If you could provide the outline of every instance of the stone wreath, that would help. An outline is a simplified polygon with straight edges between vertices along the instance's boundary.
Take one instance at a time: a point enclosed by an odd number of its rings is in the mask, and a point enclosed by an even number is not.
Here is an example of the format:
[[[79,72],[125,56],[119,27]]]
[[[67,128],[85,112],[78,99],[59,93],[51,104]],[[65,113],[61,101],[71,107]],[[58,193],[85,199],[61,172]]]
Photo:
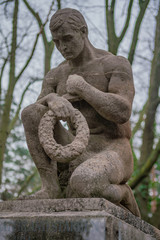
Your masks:
[[[51,159],[58,162],[65,163],[70,161],[82,154],[88,144],[89,136],[89,130],[88,125],[85,118],[84,117],[81,113],[81,112],[76,109],[72,108],[71,111],[70,121],[73,126],[76,130],[76,135],[74,139],[70,144],[63,146],[57,143],[54,138],[54,127],[57,121],[57,118],[51,110],[47,111],[42,118],[40,122],[38,131],[39,137],[40,142],[46,153],[50,158]],[[63,115],[63,120],[67,121],[67,117],[65,120]]]

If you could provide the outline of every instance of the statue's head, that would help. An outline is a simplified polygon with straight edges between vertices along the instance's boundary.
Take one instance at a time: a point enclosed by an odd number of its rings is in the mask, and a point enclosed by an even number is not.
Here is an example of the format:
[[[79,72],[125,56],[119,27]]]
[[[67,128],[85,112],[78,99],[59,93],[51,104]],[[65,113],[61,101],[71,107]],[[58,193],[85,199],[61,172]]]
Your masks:
[[[50,23],[50,31],[53,32],[57,30],[59,28],[65,23],[68,23],[71,29],[74,30],[79,30],[83,27],[85,27],[88,34],[88,27],[85,20],[83,16],[78,10],[69,8],[65,8],[65,9],[58,10],[51,18]]]
[[[74,9],[67,8],[59,10],[51,17],[50,24],[50,29],[52,36],[57,48],[66,59],[69,60],[78,57],[78,56],[81,52],[83,50],[85,38],[87,38],[88,32],[88,28],[85,20],[81,13]]]

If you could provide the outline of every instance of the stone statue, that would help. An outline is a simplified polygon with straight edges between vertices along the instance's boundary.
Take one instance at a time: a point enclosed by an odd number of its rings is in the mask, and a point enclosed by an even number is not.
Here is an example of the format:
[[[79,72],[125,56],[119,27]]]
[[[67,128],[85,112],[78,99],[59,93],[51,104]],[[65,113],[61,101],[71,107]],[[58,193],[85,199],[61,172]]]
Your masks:
[[[50,70],[44,79],[41,92],[36,102],[25,108],[22,112],[22,120],[24,125],[27,142],[30,153],[35,163],[40,175],[42,183],[42,189],[34,195],[26,196],[25,199],[68,198],[80,197],[81,198],[102,197],[122,207],[127,209],[135,215],[140,217],[140,214],[133,194],[130,188],[126,183],[131,176],[133,169],[133,161],[130,143],[131,132],[129,119],[131,114],[132,104],[134,96],[134,87],[131,67],[128,61],[123,57],[119,56],[115,56],[109,52],[95,48],[90,42],[88,38],[88,30],[87,25],[81,13],[74,9],[65,8],[67,9],[58,10],[52,17],[50,23],[50,29],[55,45],[65,59],[58,67]],[[61,124],[60,119],[68,121],[69,130],[66,130]],[[52,130],[54,127],[54,134]]]

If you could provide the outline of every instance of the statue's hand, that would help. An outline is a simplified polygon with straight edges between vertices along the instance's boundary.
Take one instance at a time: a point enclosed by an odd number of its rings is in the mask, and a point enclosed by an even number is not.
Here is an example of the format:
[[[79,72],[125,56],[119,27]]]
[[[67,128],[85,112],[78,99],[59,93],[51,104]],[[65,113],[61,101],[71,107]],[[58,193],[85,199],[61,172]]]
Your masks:
[[[69,101],[62,97],[57,96],[57,98],[53,100],[49,101],[48,102],[48,106],[50,110],[54,113],[57,118],[61,119],[65,119],[69,117],[70,116],[70,112],[73,107],[71,103]]]
[[[67,92],[73,95],[79,95],[81,91],[85,88],[85,82],[84,78],[79,75],[75,74],[73,75],[69,75],[68,79],[67,80],[66,86]]]
[[[70,111],[73,107],[71,103],[67,100],[65,98],[61,97],[54,93],[51,93],[49,94],[42,99],[39,100],[38,103],[43,104],[43,101],[55,115],[56,117],[57,115],[57,118],[61,119],[65,118],[64,119],[70,116]]]

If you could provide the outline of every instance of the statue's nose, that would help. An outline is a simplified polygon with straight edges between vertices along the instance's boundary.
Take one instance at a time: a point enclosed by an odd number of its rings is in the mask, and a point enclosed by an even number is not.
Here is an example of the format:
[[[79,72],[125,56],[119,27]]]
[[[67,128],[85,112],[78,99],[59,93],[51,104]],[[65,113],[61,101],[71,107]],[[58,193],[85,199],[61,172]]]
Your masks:
[[[66,50],[66,45],[62,40],[60,43],[60,48],[62,52]]]

